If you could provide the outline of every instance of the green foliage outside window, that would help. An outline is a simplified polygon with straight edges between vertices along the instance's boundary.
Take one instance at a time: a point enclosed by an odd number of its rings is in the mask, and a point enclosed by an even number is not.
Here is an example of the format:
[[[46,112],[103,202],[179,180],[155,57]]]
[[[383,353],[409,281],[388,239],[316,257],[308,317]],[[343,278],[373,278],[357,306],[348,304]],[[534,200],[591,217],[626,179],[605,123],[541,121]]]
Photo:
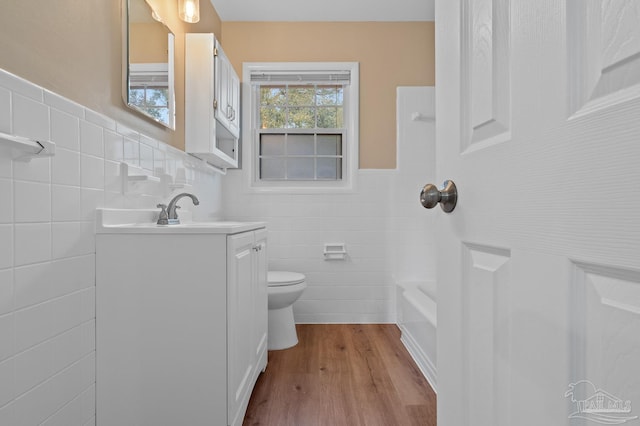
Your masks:
[[[147,86],[131,87],[129,91],[129,103],[135,106],[139,109],[147,113],[154,118],[163,122],[167,122],[169,113],[168,98],[168,91],[167,87],[159,87]]]
[[[260,128],[267,129],[303,128],[310,129],[316,128],[323,129],[336,129],[344,127],[343,112],[343,86],[305,85],[281,85],[279,86],[260,86]]]

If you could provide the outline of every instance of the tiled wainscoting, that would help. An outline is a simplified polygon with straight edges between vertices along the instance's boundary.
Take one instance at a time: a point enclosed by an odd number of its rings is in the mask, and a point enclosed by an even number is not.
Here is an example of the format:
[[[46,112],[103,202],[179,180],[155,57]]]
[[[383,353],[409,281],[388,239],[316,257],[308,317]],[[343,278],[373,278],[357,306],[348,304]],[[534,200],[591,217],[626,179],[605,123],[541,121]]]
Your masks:
[[[394,322],[393,297],[390,256],[391,248],[388,244],[389,193],[392,171],[361,171],[358,177],[358,191],[348,194],[321,194],[313,195],[257,194],[247,193],[243,188],[244,182],[239,171],[230,171],[226,178],[223,194],[224,209],[230,216],[250,220],[263,220],[268,223],[269,239],[268,254],[270,270],[289,270],[304,273],[307,278],[308,287],[294,306],[296,322],[328,322],[349,323]],[[345,243],[348,255],[345,260],[324,260],[324,243]]]
[[[192,185],[189,191],[198,194],[202,204],[193,212],[195,217],[208,218],[220,216],[221,175],[198,160],[33,84],[0,70],[0,132],[34,138],[49,139],[56,143],[56,155],[50,158],[37,158],[25,163],[0,154],[0,425],[95,425],[95,275],[94,214],[96,207],[154,208],[157,203],[170,199],[172,188],[162,184],[130,185],[124,193],[120,162],[139,167],[141,172]],[[174,193],[185,189],[173,188]]]

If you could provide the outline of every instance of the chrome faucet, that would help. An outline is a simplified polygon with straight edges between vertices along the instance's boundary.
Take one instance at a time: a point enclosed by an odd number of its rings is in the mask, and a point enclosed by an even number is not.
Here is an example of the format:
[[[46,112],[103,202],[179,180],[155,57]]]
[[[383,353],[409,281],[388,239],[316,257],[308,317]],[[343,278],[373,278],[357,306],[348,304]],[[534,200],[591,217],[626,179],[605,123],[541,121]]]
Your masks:
[[[190,197],[194,205],[199,205],[199,200],[195,195],[187,193],[180,193],[174,197],[169,203],[167,208],[168,220],[168,225],[175,224],[180,224],[176,210],[181,207],[176,204],[181,198],[186,197]]]

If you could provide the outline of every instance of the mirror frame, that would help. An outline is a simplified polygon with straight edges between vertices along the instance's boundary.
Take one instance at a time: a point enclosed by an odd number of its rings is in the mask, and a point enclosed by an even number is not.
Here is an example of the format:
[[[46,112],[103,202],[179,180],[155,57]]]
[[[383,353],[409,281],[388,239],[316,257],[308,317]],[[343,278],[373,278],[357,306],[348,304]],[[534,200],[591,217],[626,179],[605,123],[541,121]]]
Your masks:
[[[169,109],[168,122],[160,120],[134,105],[129,102],[129,98],[130,78],[131,70],[129,58],[130,48],[129,44],[130,36],[129,28],[130,2],[134,0],[122,0],[121,6],[122,20],[122,97],[125,104],[128,108],[161,125],[175,131],[176,126],[175,86],[175,34],[164,22],[158,22],[162,25],[164,25],[168,32],[168,105]],[[138,0],[145,2],[151,11],[151,6],[144,0]]]

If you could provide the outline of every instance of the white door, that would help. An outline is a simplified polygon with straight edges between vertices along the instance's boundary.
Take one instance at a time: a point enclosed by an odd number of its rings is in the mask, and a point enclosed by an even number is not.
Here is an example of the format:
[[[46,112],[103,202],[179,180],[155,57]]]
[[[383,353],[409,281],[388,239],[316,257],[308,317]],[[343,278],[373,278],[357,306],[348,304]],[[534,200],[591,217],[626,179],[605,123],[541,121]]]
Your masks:
[[[437,168],[438,184],[449,178],[456,183],[460,195],[456,209],[446,214],[438,207],[426,214],[437,215],[438,275],[438,425],[463,426],[614,424],[640,424],[640,333],[640,1],[634,0],[436,0],[436,36]]]

